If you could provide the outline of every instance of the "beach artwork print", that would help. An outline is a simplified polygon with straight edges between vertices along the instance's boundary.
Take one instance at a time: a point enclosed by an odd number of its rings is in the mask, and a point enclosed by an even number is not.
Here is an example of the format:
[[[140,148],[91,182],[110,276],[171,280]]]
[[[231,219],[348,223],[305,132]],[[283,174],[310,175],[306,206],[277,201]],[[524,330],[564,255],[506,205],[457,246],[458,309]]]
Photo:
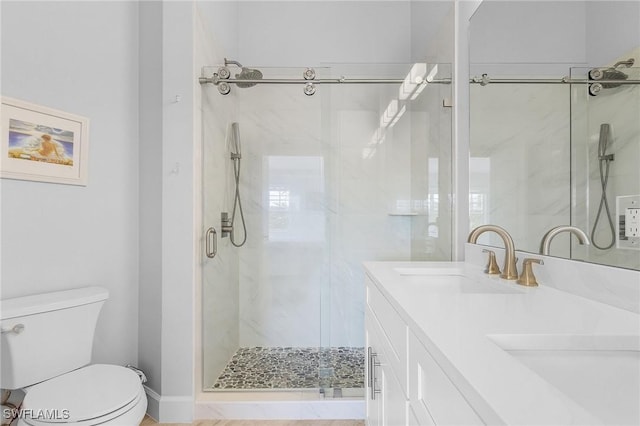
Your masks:
[[[9,119],[9,140],[8,155],[10,158],[19,159],[57,164],[64,166],[73,166],[74,133],[68,130],[52,128],[52,127],[27,122],[16,119]]]
[[[88,167],[89,119],[79,115],[24,101],[6,97],[2,97],[0,113],[0,177],[4,179],[24,180],[48,183],[86,186],[88,179]]]

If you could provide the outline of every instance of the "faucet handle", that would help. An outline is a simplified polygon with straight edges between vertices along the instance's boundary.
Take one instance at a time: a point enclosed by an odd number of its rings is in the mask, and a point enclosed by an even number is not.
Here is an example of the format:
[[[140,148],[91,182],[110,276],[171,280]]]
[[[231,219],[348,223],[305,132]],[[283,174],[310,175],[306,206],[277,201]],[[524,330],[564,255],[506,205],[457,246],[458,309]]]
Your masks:
[[[533,287],[538,286],[538,283],[532,269],[532,263],[536,263],[542,265],[544,264],[543,260],[534,258],[527,258],[523,260],[523,271],[522,273],[516,282],[521,285]]]
[[[501,272],[497,263],[495,253],[494,251],[486,249],[483,249],[482,252],[485,253],[489,253],[488,262],[486,266],[484,271],[486,274],[495,275],[501,274]]]

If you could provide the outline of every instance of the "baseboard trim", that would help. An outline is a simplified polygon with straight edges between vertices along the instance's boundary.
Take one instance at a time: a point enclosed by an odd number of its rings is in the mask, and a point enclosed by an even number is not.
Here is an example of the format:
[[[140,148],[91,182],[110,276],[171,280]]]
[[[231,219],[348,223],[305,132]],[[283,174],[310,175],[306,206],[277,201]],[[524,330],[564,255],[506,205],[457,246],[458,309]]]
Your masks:
[[[195,401],[194,419],[259,420],[342,420],[365,419],[365,402],[361,400],[324,400],[312,401],[308,400],[294,401],[261,401]]]
[[[144,386],[148,401],[147,414],[161,423],[192,423],[194,411],[193,406],[194,400],[193,396],[162,396],[149,387]]]

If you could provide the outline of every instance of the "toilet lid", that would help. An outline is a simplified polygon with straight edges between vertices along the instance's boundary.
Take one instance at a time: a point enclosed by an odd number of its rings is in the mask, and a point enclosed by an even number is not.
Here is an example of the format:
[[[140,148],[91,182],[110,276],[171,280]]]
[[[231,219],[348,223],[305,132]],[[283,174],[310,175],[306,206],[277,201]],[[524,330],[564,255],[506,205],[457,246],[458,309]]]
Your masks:
[[[39,413],[56,413],[48,418],[39,418],[37,423],[64,423],[81,422],[99,417],[105,416],[122,408],[138,398],[142,387],[139,377],[135,372],[130,369],[115,365],[98,364],[87,366],[62,375],[33,386],[29,389],[24,398],[22,408]]]

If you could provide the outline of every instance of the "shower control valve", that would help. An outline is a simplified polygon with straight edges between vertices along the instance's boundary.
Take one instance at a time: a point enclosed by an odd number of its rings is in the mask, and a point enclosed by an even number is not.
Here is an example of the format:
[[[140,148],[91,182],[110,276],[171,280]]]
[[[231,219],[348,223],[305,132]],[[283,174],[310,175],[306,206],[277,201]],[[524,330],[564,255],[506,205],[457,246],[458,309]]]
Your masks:
[[[230,218],[229,217],[228,212],[221,212],[221,234],[222,238],[224,238],[230,235],[233,230],[233,226]]]

